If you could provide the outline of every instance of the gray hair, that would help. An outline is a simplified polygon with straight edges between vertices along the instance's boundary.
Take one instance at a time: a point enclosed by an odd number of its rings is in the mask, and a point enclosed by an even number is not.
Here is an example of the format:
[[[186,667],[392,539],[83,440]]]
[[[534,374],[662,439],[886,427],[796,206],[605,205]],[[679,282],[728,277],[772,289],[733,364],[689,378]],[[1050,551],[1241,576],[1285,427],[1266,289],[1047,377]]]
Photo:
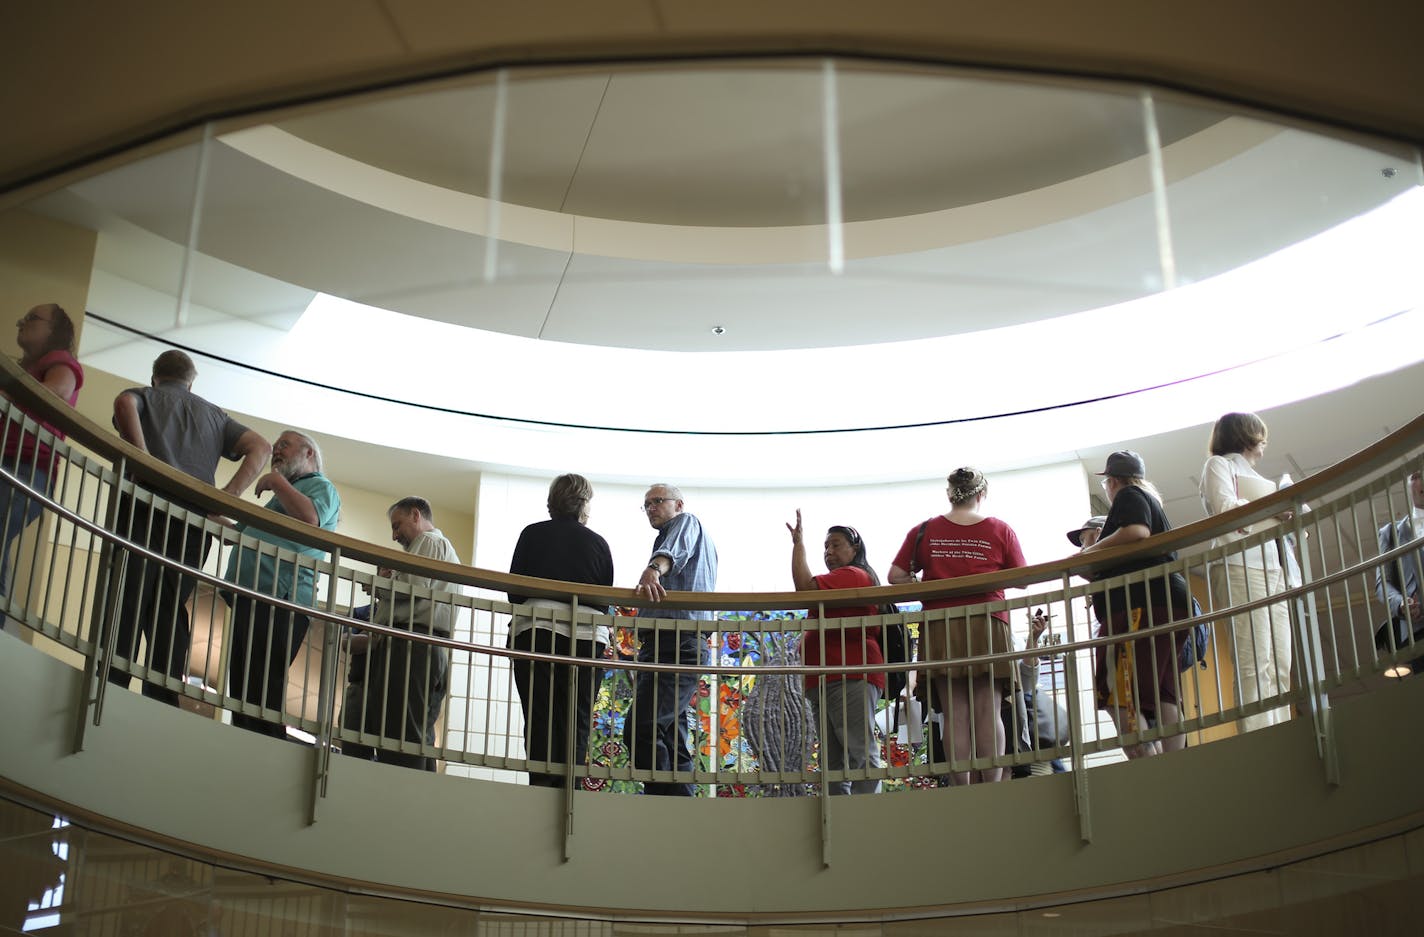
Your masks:
[[[648,486],[648,490],[659,488],[663,489],[667,492],[667,496],[675,500],[684,500],[683,492],[677,486],[667,483],[655,483]]]
[[[324,474],[322,454],[318,445],[314,439],[306,434],[290,428],[283,431],[296,436],[302,440],[304,444],[308,446],[312,454],[313,470],[319,474]]]
[[[414,510],[427,521],[433,522],[433,510],[428,500],[418,496],[409,496],[401,499],[389,507],[387,512],[388,516],[393,515],[397,510],[406,511]]]

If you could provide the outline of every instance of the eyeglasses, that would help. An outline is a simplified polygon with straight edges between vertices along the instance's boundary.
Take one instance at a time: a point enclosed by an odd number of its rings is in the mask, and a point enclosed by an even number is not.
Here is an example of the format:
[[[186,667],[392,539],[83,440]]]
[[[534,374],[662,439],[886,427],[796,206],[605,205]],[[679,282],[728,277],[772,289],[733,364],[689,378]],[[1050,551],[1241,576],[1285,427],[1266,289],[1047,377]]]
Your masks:
[[[642,510],[645,511],[669,501],[675,501],[676,499],[668,497],[647,498],[643,503]]]

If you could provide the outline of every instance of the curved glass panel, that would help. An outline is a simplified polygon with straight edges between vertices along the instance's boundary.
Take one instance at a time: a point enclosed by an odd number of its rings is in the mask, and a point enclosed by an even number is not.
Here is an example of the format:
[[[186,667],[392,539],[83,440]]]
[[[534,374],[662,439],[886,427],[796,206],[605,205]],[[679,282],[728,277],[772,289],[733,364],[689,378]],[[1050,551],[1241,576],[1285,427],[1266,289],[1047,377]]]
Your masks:
[[[244,413],[319,413],[318,431],[492,464],[541,468],[570,446],[589,452],[591,474],[642,472],[736,484],[756,479],[878,478],[880,470],[843,431],[894,426],[874,439],[903,453],[900,478],[941,472],[935,440],[950,426],[961,446],[1004,465],[1202,422],[1217,411],[1279,406],[1418,362],[1403,334],[1418,326],[1421,165],[1412,149],[1336,139],[1157,91],[815,59],[502,71],[323,107],[236,129],[213,127],[203,141],[87,179],[24,210],[96,234],[83,352],[98,367],[138,381],[164,341],[207,355],[206,389]],[[754,474],[719,457],[726,435],[757,434],[768,459]],[[844,374],[853,390],[824,403],[815,385]],[[401,348],[420,358],[421,381],[390,365]],[[670,448],[657,433],[691,434]]]

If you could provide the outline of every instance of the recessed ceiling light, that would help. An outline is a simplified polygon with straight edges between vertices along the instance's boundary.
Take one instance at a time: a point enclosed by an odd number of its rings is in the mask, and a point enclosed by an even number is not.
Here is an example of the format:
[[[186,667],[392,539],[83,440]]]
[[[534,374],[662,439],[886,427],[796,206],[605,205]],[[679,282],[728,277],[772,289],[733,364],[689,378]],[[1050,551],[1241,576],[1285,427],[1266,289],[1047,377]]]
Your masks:
[[[726,330],[723,326],[720,325],[712,327],[711,331],[713,335],[720,336],[725,334]]]
[[[1384,672],[1384,676],[1388,678],[1400,679],[1411,674],[1411,669],[1409,665],[1397,665],[1388,669]]]
[[[1041,917],[1048,918],[1057,918],[1061,917],[1061,913],[1057,912],[1047,911],[1042,913]]]

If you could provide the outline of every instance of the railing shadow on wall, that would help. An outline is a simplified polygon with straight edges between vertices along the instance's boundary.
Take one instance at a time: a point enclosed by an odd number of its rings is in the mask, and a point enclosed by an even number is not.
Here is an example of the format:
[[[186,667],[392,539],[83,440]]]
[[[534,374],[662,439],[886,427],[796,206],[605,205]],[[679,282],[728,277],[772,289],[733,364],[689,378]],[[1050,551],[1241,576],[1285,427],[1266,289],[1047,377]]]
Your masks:
[[[333,751],[359,751],[400,763],[532,773],[562,786],[631,791],[646,783],[710,785],[704,792],[723,795],[827,793],[844,782],[895,789],[944,785],[975,771],[1080,770],[1103,753],[1166,747],[1273,712],[1311,720],[1327,776],[1333,771],[1330,695],[1410,664],[1423,654],[1410,628],[1389,627],[1379,584],[1413,561],[1411,543],[1377,552],[1377,531],[1409,511],[1406,476],[1424,461],[1424,417],[1335,467],[1237,510],[1152,538],[1151,543],[997,574],[832,593],[670,594],[662,608],[715,611],[721,620],[701,623],[650,617],[656,610],[626,590],[559,583],[435,562],[309,527],[194,482],[63,407],[7,361],[3,367],[10,419],[35,432],[33,414],[67,432],[74,445],[56,444],[52,495],[28,489],[12,464],[3,467],[14,498],[29,497],[41,506],[42,521],[20,532],[11,509],[5,535],[15,541],[16,572],[4,606],[8,617],[74,654],[88,684],[75,745],[83,746],[83,724],[102,720],[106,695],[137,676],[148,695],[163,694],[218,716],[290,728],[315,742],[322,783]],[[323,650],[319,665],[260,677],[283,682],[289,710],[226,692],[224,674],[232,639],[227,629],[175,669],[118,648],[114,623],[124,584],[122,562],[171,572],[214,593],[248,598],[311,619]],[[911,692],[880,704],[879,724],[803,703],[801,682],[905,673],[918,685],[947,661],[931,659],[921,634],[999,615],[1028,616],[1041,609],[1064,626],[1056,644],[995,654],[976,648],[956,666],[994,665],[1025,675],[1006,685],[1039,697],[1038,713],[1006,696],[1002,756],[977,745],[974,713],[955,713],[953,699],[920,698],[943,715],[941,724],[912,718]],[[517,711],[510,662],[555,665],[573,687],[579,669],[595,672],[590,758],[575,759],[572,738],[553,731],[573,714],[539,706],[534,713],[564,746],[533,760],[523,751],[527,728]],[[254,545],[220,517],[329,553],[327,561],[285,553],[273,559],[311,570],[321,584],[312,608],[226,582],[218,572],[232,548]],[[685,730],[696,759],[662,769],[629,751],[649,741],[625,729],[656,696],[634,693],[639,676],[671,673],[696,684]],[[497,634],[512,613],[531,614],[480,592],[516,593],[565,602],[565,608],[533,611],[547,627],[613,629],[607,656],[576,658],[478,643],[471,636]],[[1132,642],[1100,635],[1082,601],[1117,603],[1134,587],[1151,589],[1172,573],[1195,583],[1201,607],[1172,609],[1168,622],[1147,620]],[[217,542],[216,562],[192,569],[140,544],[119,523],[125,498],[194,525]],[[1300,582],[1268,595],[1212,595],[1208,566],[1276,551],[1289,533]],[[1290,625],[1279,682],[1257,693],[1237,667],[1251,634],[1230,624],[1257,610],[1286,615]],[[842,660],[865,660],[865,632],[905,625],[919,660],[812,667],[800,663],[794,648],[808,636],[841,642]],[[375,624],[352,616],[360,594],[403,595],[449,608],[454,634],[423,633],[415,621]],[[711,661],[678,665],[638,661],[632,645],[656,632],[708,644]],[[860,732],[859,748],[879,750],[884,765],[819,764],[815,738],[831,731]],[[1149,661],[1120,687],[1119,726],[1097,714],[1096,694],[1125,648]],[[397,728],[416,702],[441,697],[435,682],[444,682],[450,699],[441,738]],[[1074,582],[1132,557],[1181,550],[1178,561],[1102,582]],[[1009,600],[926,612],[918,603],[1009,587],[1028,591]],[[460,593],[423,590],[353,567],[352,562],[458,584]],[[388,648],[377,664],[352,665],[352,629]],[[890,604],[902,610],[892,615],[821,619],[829,608]],[[1204,663],[1177,664],[1198,624],[1212,637]],[[636,619],[587,611],[589,604],[639,612]],[[1250,529],[1251,535],[1206,549],[1215,536]],[[1182,703],[1176,716],[1164,705],[1169,695]],[[822,631],[821,621],[855,631]],[[809,619],[785,610],[816,610]],[[1053,679],[1036,679],[1045,663]]]

